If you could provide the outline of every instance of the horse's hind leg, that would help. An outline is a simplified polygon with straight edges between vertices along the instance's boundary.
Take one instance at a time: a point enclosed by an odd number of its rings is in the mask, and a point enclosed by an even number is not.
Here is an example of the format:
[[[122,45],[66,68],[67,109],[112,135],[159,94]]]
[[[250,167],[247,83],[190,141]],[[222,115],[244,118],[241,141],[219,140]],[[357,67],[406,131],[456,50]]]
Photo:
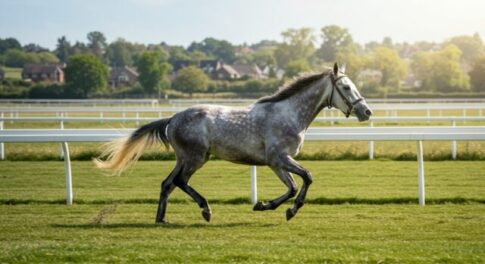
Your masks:
[[[297,187],[295,182],[291,174],[281,168],[273,167],[273,170],[281,180],[288,188],[288,191],[284,194],[276,199],[272,200],[267,203],[259,202],[254,205],[253,210],[257,211],[270,210],[268,209],[274,210],[289,199],[295,196],[297,192]]]
[[[178,163],[166,179],[162,182],[161,187],[160,197],[159,204],[156,217],[156,222],[158,223],[162,223],[166,222],[165,218],[165,214],[167,205],[168,197],[175,187],[173,183],[173,181],[181,171],[181,165]]]
[[[197,169],[199,169],[206,162],[207,158],[205,157],[203,158],[194,160],[194,159],[189,162],[184,162],[183,168],[180,174],[174,179],[173,183],[182,190],[194,199],[194,200],[199,206],[202,210],[202,215],[205,220],[209,222],[211,217],[211,210],[209,205],[207,201],[204,197],[188,184],[188,182]]]

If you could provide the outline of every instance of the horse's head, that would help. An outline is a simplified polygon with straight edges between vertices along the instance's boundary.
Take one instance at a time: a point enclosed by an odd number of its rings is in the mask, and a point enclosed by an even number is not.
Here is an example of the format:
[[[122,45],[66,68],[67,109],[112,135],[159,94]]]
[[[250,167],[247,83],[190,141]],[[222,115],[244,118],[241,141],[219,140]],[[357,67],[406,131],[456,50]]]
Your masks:
[[[351,115],[357,117],[359,121],[365,121],[369,119],[372,114],[372,111],[368,105],[365,100],[360,94],[355,85],[347,75],[345,75],[345,65],[339,68],[339,65],[335,62],[333,70],[333,74],[330,76],[332,84],[332,90],[329,96],[328,103],[328,107],[335,107],[342,111],[348,118]]]

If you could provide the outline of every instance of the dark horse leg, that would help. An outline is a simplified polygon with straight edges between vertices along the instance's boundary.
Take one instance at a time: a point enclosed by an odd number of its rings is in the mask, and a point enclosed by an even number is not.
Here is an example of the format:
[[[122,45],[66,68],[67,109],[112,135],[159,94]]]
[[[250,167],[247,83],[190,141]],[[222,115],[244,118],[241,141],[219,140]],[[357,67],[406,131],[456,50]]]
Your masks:
[[[197,203],[202,210],[202,215],[205,220],[209,223],[211,216],[211,210],[209,205],[207,201],[204,197],[188,184],[188,182],[193,174],[207,161],[208,156],[198,159],[193,159],[189,162],[184,162],[183,168],[180,174],[176,177],[174,179],[173,183],[182,190],[190,196],[191,196],[193,200]]]
[[[272,167],[272,169],[277,175],[280,179],[288,188],[287,192],[281,196],[268,202],[269,203],[258,202],[254,205],[253,210],[257,211],[270,210],[268,209],[274,210],[289,199],[295,196],[298,190],[295,182],[291,174],[286,171],[282,168]]]
[[[286,155],[281,158],[282,164],[284,169],[292,173],[299,175],[303,180],[303,185],[296,199],[295,200],[293,208],[289,208],[286,212],[286,217],[288,221],[297,214],[298,209],[302,207],[309,187],[313,181],[312,177],[309,171],[304,168],[299,164],[289,155]]]
[[[181,165],[178,163],[166,179],[162,182],[161,187],[160,197],[159,204],[156,217],[156,222],[159,223],[163,223],[167,222],[165,219],[165,214],[167,205],[168,197],[175,187],[173,183],[174,178],[181,172]]]

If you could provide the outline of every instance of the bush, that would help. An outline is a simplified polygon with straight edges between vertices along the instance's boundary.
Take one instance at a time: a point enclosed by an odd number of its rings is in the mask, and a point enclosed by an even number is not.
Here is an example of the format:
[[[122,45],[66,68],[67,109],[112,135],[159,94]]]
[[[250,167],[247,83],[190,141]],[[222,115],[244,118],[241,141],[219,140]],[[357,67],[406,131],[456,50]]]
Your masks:
[[[64,85],[56,84],[38,84],[34,86],[33,86],[28,93],[28,97],[30,98],[41,99],[56,99],[69,97],[65,94],[66,91]]]

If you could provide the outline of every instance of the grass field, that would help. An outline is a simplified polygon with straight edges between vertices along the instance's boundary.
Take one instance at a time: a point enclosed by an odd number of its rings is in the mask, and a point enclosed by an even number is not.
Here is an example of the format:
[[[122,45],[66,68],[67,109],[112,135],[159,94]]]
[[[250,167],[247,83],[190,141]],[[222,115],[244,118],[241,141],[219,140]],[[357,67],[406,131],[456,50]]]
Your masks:
[[[220,161],[211,161],[194,176],[191,184],[210,200],[214,214],[211,223],[205,223],[196,204],[180,191],[176,189],[170,199],[167,215],[172,224],[160,226],[153,224],[160,183],[174,165],[173,161],[152,162],[142,161],[121,177],[104,176],[88,162],[73,162],[74,206],[63,205],[65,192],[63,162],[20,162],[2,161],[0,167],[0,263],[67,262],[103,262],[214,263],[218,262],[277,263],[483,263],[485,259],[485,163],[480,161],[446,161],[425,163],[428,206],[417,206],[417,181],[416,162],[398,161],[302,161],[303,165],[313,172],[314,182],[308,194],[308,202],[291,222],[285,222],[284,211],[290,204],[286,204],[274,211],[253,212],[249,203],[249,168]],[[259,168],[258,173],[259,198],[267,200],[284,192],[283,184],[266,168]]]

